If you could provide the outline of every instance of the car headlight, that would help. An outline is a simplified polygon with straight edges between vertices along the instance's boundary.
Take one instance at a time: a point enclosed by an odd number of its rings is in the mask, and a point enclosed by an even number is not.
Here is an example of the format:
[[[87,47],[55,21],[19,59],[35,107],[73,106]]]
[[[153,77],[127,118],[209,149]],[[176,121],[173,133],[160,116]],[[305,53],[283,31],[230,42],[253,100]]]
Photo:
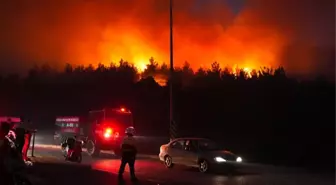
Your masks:
[[[220,157],[216,157],[214,158],[216,162],[226,162],[226,160],[224,158]]]
[[[241,157],[237,157],[236,162],[242,162],[242,158]]]

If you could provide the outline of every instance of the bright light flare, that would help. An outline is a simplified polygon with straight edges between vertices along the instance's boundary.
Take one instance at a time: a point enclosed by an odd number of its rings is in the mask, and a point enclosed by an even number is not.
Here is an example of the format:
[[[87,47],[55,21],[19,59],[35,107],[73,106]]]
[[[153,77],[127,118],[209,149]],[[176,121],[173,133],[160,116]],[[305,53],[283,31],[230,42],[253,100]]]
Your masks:
[[[247,77],[251,78],[252,76],[252,70],[250,68],[246,67],[242,69],[244,70],[243,71],[246,73]]]
[[[241,157],[237,157],[236,162],[242,162],[242,158]]]
[[[107,128],[106,131],[106,133],[112,134],[112,130],[113,131],[111,128]]]
[[[220,157],[215,157],[215,161],[218,162],[226,162],[226,160],[224,158]]]
[[[137,66],[136,64],[136,68],[141,72],[143,72],[147,69],[147,65],[146,64],[141,62],[141,64],[140,62]]]
[[[105,130],[104,137],[106,138],[110,138],[113,132],[114,131],[110,128],[108,128]]]
[[[111,136],[111,134],[107,133],[105,133],[104,136],[106,138],[110,138]]]
[[[238,65],[234,65],[232,68],[232,74],[236,76],[239,76],[242,70],[245,73],[247,78],[251,78],[252,77],[252,73],[254,69],[255,68],[244,66],[246,67],[239,67]]]
[[[250,68],[246,67],[242,69],[244,70],[244,71],[248,73],[249,72],[251,72]]]
[[[147,64],[149,64],[149,58],[147,59],[139,59],[135,57],[134,62],[134,64],[138,71],[142,73],[143,72],[147,69]]]

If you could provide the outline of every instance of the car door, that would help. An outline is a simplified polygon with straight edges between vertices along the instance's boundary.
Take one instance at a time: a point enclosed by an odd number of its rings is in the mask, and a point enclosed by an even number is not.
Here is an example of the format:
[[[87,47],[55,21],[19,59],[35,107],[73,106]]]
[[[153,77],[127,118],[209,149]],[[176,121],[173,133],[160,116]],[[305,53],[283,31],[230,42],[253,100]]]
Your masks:
[[[198,154],[199,153],[197,140],[189,140],[191,139],[187,140],[186,139],[184,149],[183,156],[182,160],[183,160],[185,165],[192,166],[197,166]]]
[[[183,157],[184,159],[184,145],[185,141],[183,140],[177,140],[170,144],[168,151],[168,155],[172,157],[173,163],[178,164],[184,164]]]

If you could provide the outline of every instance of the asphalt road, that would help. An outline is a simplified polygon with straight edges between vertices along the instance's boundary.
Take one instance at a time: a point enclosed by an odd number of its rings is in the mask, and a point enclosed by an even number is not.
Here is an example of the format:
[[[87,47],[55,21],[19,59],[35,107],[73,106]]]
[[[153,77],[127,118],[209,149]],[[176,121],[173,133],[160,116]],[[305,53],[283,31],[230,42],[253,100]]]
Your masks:
[[[165,168],[158,160],[155,155],[139,155],[136,165],[136,173],[139,179],[139,184],[150,185],[158,184],[163,185],[335,185],[334,175],[330,175],[310,174],[302,170],[297,169],[293,169],[255,164],[244,164],[239,171],[234,174],[202,174],[193,169],[177,166],[172,169]],[[110,185],[119,184],[116,177],[120,162],[111,152],[104,151],[99,159],[92,159],[84,153],[82,164],[78,164],[64,161],[58,146],[47,145],[45,138],[41,144],[37,136],[35,152],[37,162],[32,169],[32,181],[36,182],[35,185],[40,184],[60,184],[65,185],[70,184],[93,185]],[[128,170],[126,168],[125,179],[129,179]],[[145,146],[151,147],[150,142]],[[129,180],[125,183],[132,184]],[[147,141],[153,140],[146,138]]]

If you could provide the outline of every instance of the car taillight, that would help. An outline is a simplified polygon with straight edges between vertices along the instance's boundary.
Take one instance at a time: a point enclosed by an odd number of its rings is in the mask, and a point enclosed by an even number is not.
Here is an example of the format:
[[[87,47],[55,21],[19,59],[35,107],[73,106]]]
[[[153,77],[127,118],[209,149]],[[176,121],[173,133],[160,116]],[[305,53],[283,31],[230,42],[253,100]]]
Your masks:
[[[160,147],[160,153],[161,153],[166,151],[166,147],[167,146],[163,145]]]

